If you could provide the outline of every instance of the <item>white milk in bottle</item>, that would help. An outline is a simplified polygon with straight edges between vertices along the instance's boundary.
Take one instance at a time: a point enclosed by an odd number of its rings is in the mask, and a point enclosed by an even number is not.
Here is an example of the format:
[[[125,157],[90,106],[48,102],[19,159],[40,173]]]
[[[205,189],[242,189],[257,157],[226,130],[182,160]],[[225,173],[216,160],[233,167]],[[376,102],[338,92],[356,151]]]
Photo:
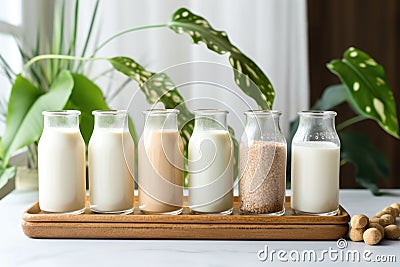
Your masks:
[[[231,138],[226,125],[226,119],[227,111],[219,110],[197,110],[195,113],[195,127],[189,143],[188,153],[189,183],[189,205],[192,213],[231,214],[233,205],[233,146]]]
[[[86,173],[85,148],[85,144],[79,130],[79,119],[80,111],[68,110],[66,111],[47,111],[43,112],[44,118],[44,128],[38,146],[38,165],[39,187],[39,203],[41,210],[48,212],[61,213],[81,213],[85,211]]]
[[[300,121],[298,129],[292,141],[291,184],[291,189],[292,193],[291,204],[292,209],[297,213],[304,213],[314,215],[336,215],[339,207],[339,180],[340,158],[340,142],[334,126],[334,118],[337,112],[329,111],[304,111],[299,113],[300,117]]]
[[[127,126],[127,112],[122,110],[108,111],[94,111],[95,121],[94,130],[89,143],[88,150],[89,177],[90,199],[90,206],[92,211],[99,213],[120,213],[127,214],[133,212],[134,198],[134,179],[133,175],[134,167],[134,144]]]

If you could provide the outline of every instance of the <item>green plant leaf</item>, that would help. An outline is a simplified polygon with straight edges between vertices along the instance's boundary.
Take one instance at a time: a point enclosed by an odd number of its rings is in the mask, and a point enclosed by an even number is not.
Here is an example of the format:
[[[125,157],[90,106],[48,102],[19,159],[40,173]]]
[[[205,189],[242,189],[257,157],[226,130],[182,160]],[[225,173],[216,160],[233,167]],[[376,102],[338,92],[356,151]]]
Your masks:
[[[343,84],[340,84],[336,85],[328,86],[324,91],[320,99],[318,99],[315,103],[312,108],[314,110],[328,110],[345,102],[348,98],[348,94],[346,86],[343,85]]]
[[[48,92],[45,94],[39,96],[35,99],[31,96],[27,100],[25,94],[26,88],[20,84],[18,86],[14,86],[11,94],[15,94],[15,98],[10,98],[8,115],[7,121],[13,124],[12,127],[13,131],[11,140],[5,144],[3,141],[4,157],[3,165],[6,165],[12,153],[21,148],[34,142],[39,140],[41,134],[43,129],[43,118],[41,113],[46,110],[58,110],[64,108],[71,94],[74,85],[74,81],[69,71],[66,70],[61,72],[52,84]],[[13,117],[21,118],[16,121],[12,121]]]
[[[7,151],[11,145],[20,127],[23,122],[26,115],[34,102],[44,93],[36,87],[28,80],[21,75],[18,74],[12,87],[8,105],[8,108],[6,120],[6,125],[4,135],[2,139],[2,144],[3,152]]]
[[[359,133],[350,131],[344,131],[339,133],[341,144],[341,161],[352,163],[355,168],[356,179],[357,183],[366,188],[367,188],[375,195],[381,194],[376,184],[378,177],[388,178],[389,174],[389,163],[384,154],[371,145],[367,137]]]
[[[393,94],[388,84],[383,67],[377,63],[374,59],[364,52],[355,48],[349,48],[344,54],[342,59],[333,60],[327,64],[328,69],[333,73],[337,75],[346,86],[349,93],[349,101],[355,109],[357,113],[374,120],[387,132],[393,136],[399,139],[399,129],[396,109],[396,105]]]
[[[16,167],[14,166],[3,168],[5,167],[0,166],[0,189],[6,185],[9,180],[14,178],[16,174]]]
[[[216,30],[202,17],[194,14],[185,8],[181,8],[173,13],[171,20],[168,25],[170,29],[171,29],[177,33],[188,33],[195,44],[202,42],[211,50],[219,54],[224,54],[229,53],[229,62],[233,68],[234,72],[235,82],[244,92],[255,100],[261,109],[271,109],[273,104],[275,94],[272,84],[260,68],[249,58],[245,55],[235,46],[230,42],[226,32]]]
[[[139,85],[141,90],[145,95],[148,103],[153,104],[158,102],[162,102],[166,108],[175,108],[180,111],[179,118],[179,124],[184,144],[186,148],[194,127],[193,115],[187,108],[182,97],[169,77],[163,73],[153,73],[146,70],[134,60],[126,57],[115,57],[108,60],[116,70],[136,81]],[[185,153],[187,152],[185,148]]]
[[[73,89],[66,108],[70,108],[77,109],[81,111],[80,122],[80,128],[81,132],[86,144],[88,144],[91,135],[93,130],[94,124],[94,119],[92,113],[93,110],[105,110],[110,109],[105,101],[103,94],[101,90],[98,86],[85,76],[77,73],[72,73],[72,76],[74,83]]]
[[[168,110],[174,108],[180,111],[178,123],[185,150],[185,156],[187,159],[187,151],[189,140],[194,128],[194,115],[188,110],[183,98],[177,90],[171,79],[164,73],[153,73],[146,70],[134,60],[126,57],[117,57],[108,59],[114,68],[114,69],[135,80],[139,85],[141,90],[145,95],[148,103],[153,104],[161,101]],[[234,137],[234,133],[232,128],[229,128],[233,138],[235,155],[237,155],[238,147],[237,141]],[[235,174],[235,178],[237,175],[237,159],[235,156]]]

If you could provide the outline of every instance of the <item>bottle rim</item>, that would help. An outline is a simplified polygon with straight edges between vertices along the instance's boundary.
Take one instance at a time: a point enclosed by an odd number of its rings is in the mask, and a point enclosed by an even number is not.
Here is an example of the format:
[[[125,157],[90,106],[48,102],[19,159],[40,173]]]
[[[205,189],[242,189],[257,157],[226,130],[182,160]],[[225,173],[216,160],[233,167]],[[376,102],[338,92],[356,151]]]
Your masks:
[[[94,110],[96,111],[92,111],[92,115],[99,116],[126,116],[127,114],[127,110]]]
[[[249,116],[278,116],[282,115],[282,112],[278,110],[248,110],[244,112],[244,115]]]
[[[175,109],[148,109],[150,110],[146,110],[142,111],[142,114],[145,115],[167,115],[174,114],[178,115],[180,112],[179,110]]]
[[[297,113],[299,114],[297,115],[304,117],[335,117],[337,114],[337,112],[329,110],[328,111],[320,110],[305,110]]]
[[[229,111],[221,109],[197,109],[193,111],[195,115],[209,115],[213,114],[211,115],[218,114],[228,114],[229,112]]]
[[[77,110],[50,110],[46,111],[43,111],[42,114],[44,116],[77,116],[81,115],[81,111]]]

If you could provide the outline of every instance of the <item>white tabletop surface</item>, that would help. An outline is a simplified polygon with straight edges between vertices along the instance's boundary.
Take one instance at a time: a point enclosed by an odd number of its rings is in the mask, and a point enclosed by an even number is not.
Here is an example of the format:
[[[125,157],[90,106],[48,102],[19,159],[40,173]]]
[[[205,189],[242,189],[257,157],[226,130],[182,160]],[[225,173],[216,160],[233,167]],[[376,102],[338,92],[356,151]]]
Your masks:
[[[21,228],[21,217],[24,210],[39,197],[37,192],[14,191],[0,201],[0,267],[25,266],[67,266],[71,267],[84,266],[110,266],[114,267],[125,266],[215,266],[250,266],[285,265],[293,263],[288,254],[301,256],[301,262],[295,266],[307,266],[311,264],[321,264],[321,262],[310,262],[303,258],[305,250],[314,250],[318,258],[324,257],[323,265],[334,264],[339,266],[348,265],[365,265],[368,260],[395,258],[397,263],[379,263],[379,266],[399,266],[400,258],[400,240],[391,241],[385,240],[378,246],[367,246],[363,242],[359,243],[348,241],[346,249],[338,249],[336,241],[239,241],[187,240],[59,240],[32,239],[25,236]],[[343,207],[351,214],[363,213],[371,216],[386,206],[394,202],[400,202],[400,190],[386,190],[392,195],[375,197],[365,190],[340,190],[340,201]],[[259,251],[264,249],[267,247],[270,256],[272,250],[278,251],[282,250],[282,260],[289,260],[284,263],[274,254],[265,261],[260,261],[257,255]],[[353,262],[352,250],[360,254],[360,262]],[[328,254],[323,252],[324,250],[331,251],[331,260]],[[346,255],[350,255],[350,262]]]

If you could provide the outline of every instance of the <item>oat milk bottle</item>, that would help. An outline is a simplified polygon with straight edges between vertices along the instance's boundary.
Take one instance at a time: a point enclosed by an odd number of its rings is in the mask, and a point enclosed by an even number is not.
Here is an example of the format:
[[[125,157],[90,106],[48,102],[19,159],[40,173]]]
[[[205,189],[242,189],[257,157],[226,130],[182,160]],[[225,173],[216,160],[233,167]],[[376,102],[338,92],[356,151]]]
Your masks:
[[[79,129],[79,119],[80,111],[74,110],[66,110],[64,111],[44,111],[44,128],[38,146],[38,166],[39,188],[39,204],[42,211],[57,213],[71,213],[77,214],[85,212],[86,172],[85,149],[85,144]]]
[[[192,213],[215,214],[232,214],[233,202],[233,144],[228,130],[226,121],[228,112],[224,110],[205,109],[195,111],[195,125],[194,130],[189,142],[188,153],[189,189],[189,205]]]
[[[299,113],[300,119],[298,128],[292,142],[291,183],[291,189],[292,193],[291,204],[292,209],[297,213],[303,213],[313,215],[337,215],[339,206],[339,180],[340,158],[340,141],[335,129],[334,119],[337,113],[333,111],[304,111]]]
[[[144,130],[140,139],[138,147],[138,176],[139,198],[139,208],[143,213],[154,214],[181,214],[183,207],[183,170],[184,166],[183,143],[178,130],[177,117],[180,111],[173,109],[154,109],[145,111],[144,110],[145,122]]]
[[[99,213],[116,213],[127,214],[133,212],[134,198],[134,143],[128,129],[127,111],[123,110],[111,110],[107,111],[92,111],[95,118],[94,129],[88,147],[89,184],[90,192],[90,207],[92,211]]]

